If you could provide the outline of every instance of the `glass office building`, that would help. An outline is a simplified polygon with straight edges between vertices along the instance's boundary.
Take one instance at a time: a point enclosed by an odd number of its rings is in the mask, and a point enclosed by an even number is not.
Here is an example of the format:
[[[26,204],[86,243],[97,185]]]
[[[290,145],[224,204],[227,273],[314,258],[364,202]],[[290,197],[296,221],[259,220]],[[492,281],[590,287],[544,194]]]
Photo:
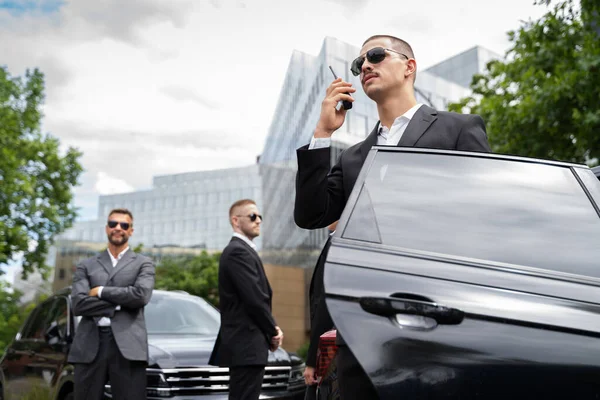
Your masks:
[[[350,72],[350,64],[361,49],[328,36],[324,41],[320,53],[316,56],[296,51],[292,55],[271,126],[268,133],[260,160],[265,214],[277,217],[267,219],[263,225],[263,252],[269,262],[285,265],[310,265],[314,263],[317,251],[323,246],[327,233],[325,229],[310,231],[297,228],[293,219],[296,167],[296,149],[309,143],[320,114],[320,108],[326,89],[333,79],[329,66],[341,77],[359,89],[352,95],[355,99],[352,110],[348,111],[345,123],[333,136],[331,160],[333,164],[344,149],[362,140],[371,132],[378,120],[376,105],[362,91],[359,79]],[[431,106],[439,110],[446,110],[449,102],[456,101],[470,94],[469,86],[462,84],[467,80],[462,74],[452,76],[452,68],[468,68],[469,80],[473,73],[481,71],[485,62],[481,60],[482,56],[489,57],[492,53],[474,48],[449,60],[447,65],[443,62],[432,68],[418,72],[415,87],[417,101]]]
[[[134,218],[134,234],[130,240],[133,245],[141,243],[146,247],[169,246],[191,247],[210,250],[222,250],[230,240],[232,232],[228,216],[229,208],[233,202],[243,198],[254,199],[261,208],[261,184],[258,165],[252,165],[247,167],[176,174],[154,177],[152,189],[121,194],[99,196],[98,220],[80,222],[62,235],[61,239],[92,242],[107,242],[104,228],[108,214],[112,208],[126,208],[132,211]],[[258,237],[255,242],[260,249],[262,239]]]

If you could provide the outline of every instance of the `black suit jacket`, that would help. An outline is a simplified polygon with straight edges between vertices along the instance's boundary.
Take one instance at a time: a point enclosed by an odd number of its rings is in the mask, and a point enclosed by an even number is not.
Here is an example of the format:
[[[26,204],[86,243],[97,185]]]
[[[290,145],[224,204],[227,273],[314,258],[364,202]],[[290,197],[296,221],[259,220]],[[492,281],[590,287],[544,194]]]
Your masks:
[[[256,251],[241,239],[234,236],[222,253],[219,264],[219,287],[221,322],[219,334],[209,361],[210,365],[229,366],[267,365],[268,351],[272,337],[277,335],[276,325],[271,313],[272,301],[272,291],[265,273],[263,265]]]
[[[316,367],[317,352],[320,336],[324,333],[333,328],[333,322],[327,308],[325,300],[324,282],[324,267],[326,258],[331,242],[331,236],[329,236],[321,252],[314,269],[309,290],[310,318],[311,322],[310,341],[309,347],[307,355],[306,365],[312,367]]]
[[[330,148],[308,150],[308,145],[297,150],[298,168],[296,180],[296,193],[294,215],[295,222],[301,228],[312,229],[325,227],[339,219],[365,160],[372,146],[376,145],[379,127],[379,122],[366,139],[345,150],[336,164],[330,171]],[[485,126],[480,116],[437,111],[423,104],[413,116],[397,146],[481,152],[490,152]]]

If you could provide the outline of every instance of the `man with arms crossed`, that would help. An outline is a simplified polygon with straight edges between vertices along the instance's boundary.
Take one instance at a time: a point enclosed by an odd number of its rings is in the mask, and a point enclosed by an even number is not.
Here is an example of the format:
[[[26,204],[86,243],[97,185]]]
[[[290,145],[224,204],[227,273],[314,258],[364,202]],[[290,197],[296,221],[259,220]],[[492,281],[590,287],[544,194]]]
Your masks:
[[[72,296],[74,315],[82,317],[75,335],[67,360],[75,365],[75,400],[103,400],[104,386],[109,379],[114,400],[146,400],[146,371],[148,355],[147,333],[144,316],[144,307],[150,300],[154,286],[155,268],[152,260],[129,249],[128,240],[133,233],[133,216],[128,209],[115,209],[110,212],[105,230],[109,241],[107,250],[81,262],[77,267],[73,281]]]
[[[260,235],[260,229],[262,218],[254,201],[249,199],[243,199],[234,203],[229,209],[229,220],[234,232],[231,240],[222,253],[219,264],[219,290],[221,321],[220,331],[208,364],[230,367],[229,400],[259,400],[269,348],[274,351],[282,344],[283,332],[276,324],[271,313],[272,303],[272,291],[256,248],[252,240]]]
[[[386,35],[376,35],[365,41],[359,55],[350,66],[353,74],[360,77],[362,87],[369,98],[376,102],[380,121],[364,141],[360,142],[344,151],[336,164],[330,169],[330,146],[332,134],[343,125],[347,110],[337,108],[338,102],[345,100],[352,102],[351,94],[357,90],[350,84],[338,78],[328,88],[322,104],[320,117],[310,144],[297,150],[298,165],[294,219],[299,227],[307,229],[322,228],[339,219],[366,157],[372,146],[383,145],[483,152],[490,151],[484,124],[479,116],[437,111],[416,101],[414,87],[417,65],[411,46],[401,39]],[[377,393],[338,331],[338,350],[337,357],[338,375],[342,399],[377,399]]]

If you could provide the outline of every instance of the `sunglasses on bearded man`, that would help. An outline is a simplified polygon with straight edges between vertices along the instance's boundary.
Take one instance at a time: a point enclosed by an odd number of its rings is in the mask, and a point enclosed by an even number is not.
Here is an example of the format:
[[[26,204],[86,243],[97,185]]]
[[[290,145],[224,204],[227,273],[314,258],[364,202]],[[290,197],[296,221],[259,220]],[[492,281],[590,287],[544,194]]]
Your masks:
[[[260,218],[261,222],[263,220],[263,216],[259,214],[251,213],[253,214],[247,215],[235,215],[238,217],[244,217],[248,218],[253,222],[255,222],[257,218]]]

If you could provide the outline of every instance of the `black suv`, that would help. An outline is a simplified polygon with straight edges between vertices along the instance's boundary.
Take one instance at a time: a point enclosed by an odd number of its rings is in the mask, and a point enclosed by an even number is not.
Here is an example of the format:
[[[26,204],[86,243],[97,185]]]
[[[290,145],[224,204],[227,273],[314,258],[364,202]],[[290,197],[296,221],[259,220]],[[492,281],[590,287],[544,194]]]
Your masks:
[[[145,312],[149,342],[148,399],[186,399],[227,400],[229,369],[209,366],[208,361],[219,327],[220,320],[218,310],[201,298],[183,292],[155,290]],[[13,341],[8,347],[1,361],[0,384],[0,400],[32,399],[73,400],[73,366],[66,362],[69,345],[80,318],[72,316],[70,294],[70,288],[57,293],[34,309]],[[261,398],[276,399],[302,399],[304,394],[303,363],[299,357],[282,349],[270,353],[264,377]],[[105,390],[105,398],[111,399],[111,390],[109,382]]]
[[[587,166],[501,155],[390,147],[374,147],[366,160],[332,240],[325,268],[325,287],[328,307],[336,326],[377,389],[380,399],[598,399],[600,392],[600,182]]]

